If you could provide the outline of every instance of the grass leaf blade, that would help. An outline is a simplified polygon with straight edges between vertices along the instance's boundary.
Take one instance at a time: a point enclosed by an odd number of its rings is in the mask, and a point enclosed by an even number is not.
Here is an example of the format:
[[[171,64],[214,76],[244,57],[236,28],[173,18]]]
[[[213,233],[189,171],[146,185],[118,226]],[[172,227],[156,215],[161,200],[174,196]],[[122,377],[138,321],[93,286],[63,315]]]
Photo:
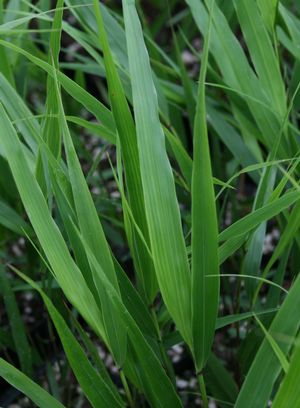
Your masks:
[[[208,280],[206,276],[212,274],[217,275],[219,271],[218,252],[218,230],[213,179],[211,165],[206,117],[205,86],[205,82],[208,60],[211,23],[210,19],[203,52],[198,91],[198,100],[194,128],[194,149],[192,183],[192,316],[193,350],[197,371],[201,371],[208,358],[213,339],[218,309],[219,293],[219,279]]]

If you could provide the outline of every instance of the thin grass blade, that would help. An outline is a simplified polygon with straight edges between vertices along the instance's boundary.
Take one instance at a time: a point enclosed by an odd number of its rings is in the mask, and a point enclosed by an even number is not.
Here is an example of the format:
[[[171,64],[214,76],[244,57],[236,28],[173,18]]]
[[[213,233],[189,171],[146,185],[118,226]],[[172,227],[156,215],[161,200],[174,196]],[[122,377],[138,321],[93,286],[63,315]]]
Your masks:
[[[81,231],[95,254],[100,264],[115,288],[119,291],[118,283],[110,250],[90,192],[80,165],[67,124],[58,85],[56,73],[54,70],[54,76],[60,123],[62,129],[67,158],[68,168],[78,221]],[[105,328],[109,339],[109,344],[116,360],[121,368],[126,358],[127,342],[127,338],[126,329],[123,325],[119,316],[115,314],[110,308],[106,293],[103,289],[102,283],[100,282],[96,272],[91,265],[94,286],[89,289],[95,294],[97,289],[96,300],[100,301]]]
[[[66,355],[74,373],[85,394],[94,408],[104,408],[109,406],[116,407],[125,407],[125,405],[117,391],[116,387],[109,386],[107,381],[104,381],[94,368],[87,358],[84,352],[64,320],[51,301],[41,289],[41,288],[30,279],[20,272],[14,269],[20,277],[30,284],[33,288],[39,292],[42,297],[63,345]]]
[[[206,117],[205,86],[205,82],[208,60],[211,23],[210,19],[204,47],[200,75],[198,93],[198,100],[194,128],[194,150],[192,180],[192,282],[192,316],[193,350],[197,372],[201,371],[208,358],[213,340],[218,309],[219,297],[219,279],[206,279],[207,275],[217,275],[219,271],[218,250],[218,231],[214,189],[210,155]],[[210,7],[213,8],[214,2],[213,0]]]
[[[0,105],[0,121],[2,129],[2,142],[6,155],[9,164],[26,211],[48,260],[55,274],[55,277],[71,302],[75,305],[92,327],[105,338],[100,312],[92,295],[80,271],[74,262],[69,252],[66,244],[58,228],[50,214],[48,207],[41,190],[29,167],[20,142],[16,133],[2,105]]]
[[[13,386],[18,389],[33,401],[38,407],[43,408],[66,408],[41,387],[20,371],[4,360],[0,357],[0,376]]]
[[[147,50],[144,43],[142,30],[134,2],[127,0],[123,0],[123,9],[127,44],[136,126],[142,183],[144,193],[146,214],[155,269],[161,292],[165,302],[170,312],[187,343],[191,345],[191,318],[190,295],[190,273],[181,224],[179,208],[176,196],[174,181],[170,164],[166,152],[164,134],[159,121],[157,96],[152,78],[152,74]]]
[[[29,376],[33,375],[32,374],[32,355],[31,348],[27,339],[25,326],[20,313],[14,291],[11,286],[10,280],[1,264],[0,267],[0,275],[1,293],[2,293],[12,333],[12,335],[16,350],[23,373]]]

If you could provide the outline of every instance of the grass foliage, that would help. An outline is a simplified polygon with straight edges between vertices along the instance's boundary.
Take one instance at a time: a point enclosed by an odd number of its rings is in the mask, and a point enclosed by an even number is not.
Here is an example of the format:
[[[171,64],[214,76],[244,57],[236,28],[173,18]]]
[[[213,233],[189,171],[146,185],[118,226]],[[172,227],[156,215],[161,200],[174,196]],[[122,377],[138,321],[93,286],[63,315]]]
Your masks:
[[[8,383],[0,404],[8,406],[13,388],[20,391],[39,407],[82,407],[87,402],[93,407],[176,407],[200,405],[207,408],[210,398],[218,407],[263,408],[272,400],[274,407],[300,407],[298,383],[300,364],[299,342],[300,312],[300,203],[299,164],[300,10],[297,0],[174,0],[141,2],[137,0],[107,1],[51,0],[0,0],[0,229],[1,243],[0,290],[4,307],[0,332],[0,376]],[[44,314],[43,319],[34,311],[37,327],[24,318],[24,299],[28,296]],[[189,367],[182,372],[171,357],[179,344]],[[179,377],[196,380],[196,389],[181,391]],[[101,346],[112,359],[113,369],[105,364],[97,349]],[[271,233],[276,241],[268,252]],[[58,364],[58,375],[54,374],[53,363]]]

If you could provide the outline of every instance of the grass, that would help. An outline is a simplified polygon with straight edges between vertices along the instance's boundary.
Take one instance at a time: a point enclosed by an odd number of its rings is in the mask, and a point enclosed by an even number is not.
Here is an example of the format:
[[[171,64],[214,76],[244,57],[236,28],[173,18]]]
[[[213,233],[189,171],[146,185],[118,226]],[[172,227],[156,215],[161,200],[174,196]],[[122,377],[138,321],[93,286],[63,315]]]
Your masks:
[[[159,407],[208,406],[211,400],[219,407],[263,408],[272,400],[275,407],[298,407],[298,393],[300,305],[299,166],[299,94],[300,80],[298,42],[300,30],[300,14],[295,0],[237,0],[135,1],[109,2],[66,0],[51,1],[1,0],[0,7],[0,185],[1,282],[0,371],[4,392],[0,399],[1,407],[20,400],[17,390],[39,407]],[[266,248],[272,234],[275,238],[270,251]],[[104,362],[103,353],[112,363]]]

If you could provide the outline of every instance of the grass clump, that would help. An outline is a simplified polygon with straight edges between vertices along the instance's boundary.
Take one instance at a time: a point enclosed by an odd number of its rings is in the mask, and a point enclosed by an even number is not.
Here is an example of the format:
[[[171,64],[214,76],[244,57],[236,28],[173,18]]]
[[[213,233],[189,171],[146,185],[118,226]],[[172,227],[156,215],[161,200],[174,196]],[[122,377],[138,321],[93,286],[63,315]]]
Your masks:
[[[300,213],[298,108],[299,72],[298,36],[300,32],[300,14],[295,1],[196,0],[142,3],[132,0],[104,3],[72,0],[30,2],[17,0],[0,2],[0,112],[1,134],[0,156],[1,292],[4,308],[0,332],[0,375],[4,383],[0,404],[5,407],[25,393],[31,403],[41,407],[156,407],[209,406],[209,400],[219,407],[263,408],[272,400],[275,407],[298,406],[297,374],[300,362],[297,336],[300,324],[299,305]]]

